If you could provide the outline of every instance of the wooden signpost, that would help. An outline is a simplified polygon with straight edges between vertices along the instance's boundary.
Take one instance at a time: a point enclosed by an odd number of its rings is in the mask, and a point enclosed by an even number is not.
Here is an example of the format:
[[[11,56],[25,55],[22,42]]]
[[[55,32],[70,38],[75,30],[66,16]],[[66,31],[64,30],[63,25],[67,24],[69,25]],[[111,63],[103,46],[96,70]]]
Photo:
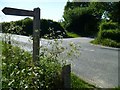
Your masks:
[[[39,44],[40,38],[39,40],[40,36],[40,8],[34,8],[34,10],[33,11],[29,10],[18,9],[14,8],[6,7],[1,11],[6,15],[10,15],[23,16],[29,16],[33,17],[33,61],[36,65],[38,63],[39,57],[38,58],[39,54]]]

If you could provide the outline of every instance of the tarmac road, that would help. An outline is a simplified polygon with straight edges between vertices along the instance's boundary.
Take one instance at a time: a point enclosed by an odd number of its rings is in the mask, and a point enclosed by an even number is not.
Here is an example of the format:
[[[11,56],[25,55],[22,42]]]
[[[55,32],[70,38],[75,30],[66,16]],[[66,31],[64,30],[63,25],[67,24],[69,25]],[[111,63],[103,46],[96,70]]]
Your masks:
[[[89,82],[94,84],[99,87],[106,88],[112,88],[118,86],[118,49],[116,48],[112,48],[100,46],[96,46],[89,43],[89,42],[94,39],[88,38],[76,38],[72,39],[65,39],[64,41],[65,43],[68,42],[72,41],[77,44],[77,43],[80,44],[81,48],[79,49],[80,53],[80,57],[77,59],[73,57],[73,59],[71,63],[72,63],[72,71],[77,75],[83,79]]]

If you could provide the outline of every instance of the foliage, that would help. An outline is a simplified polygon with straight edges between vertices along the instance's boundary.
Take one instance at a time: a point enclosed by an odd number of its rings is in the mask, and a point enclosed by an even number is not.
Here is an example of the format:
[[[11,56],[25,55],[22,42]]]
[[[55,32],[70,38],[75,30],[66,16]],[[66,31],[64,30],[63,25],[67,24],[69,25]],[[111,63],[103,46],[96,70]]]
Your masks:
[[[4,22],[2,23],[3,33],[7,33],[5,32],[9,33],[12,33],[21,35],[25,35],[30,36],[31,35],[32,37],[33,31],[33,20],[29,18],[24,18],[26,19],[16,21],[14,22]],[[41,28],[40,26],[41,30],[40,36],[43,37],[47,35],[50,37],[54,36],[54,38],[58,37],[58,35],[62,35],[64,38],[66,36],[66,32],[65,31],[60,24],[56,22],[51,20],[41,19]],[[8,29],[11,29],[9,28],[13,29],[13,31],[9,31]],[[54,34],[52,35],[49,34],[52,32],[54,32]],[[21,34],[18,30],[21,30],[22,32]],[[10,28],[13,27],[15,28]]]
[[[66,32],[65,31],[60,24],[54,21],[50,20],[42,19],[41,22],[41,35],[44,37],[46,37],[46,34],[48,38],[52,37],[53,38],[58,38],[59,36],[60,35],[64,37],[66,36]]]
[[[8,45],[3,43],[3,54],[2,59],[3,63],[2,64],[2,80],[3,88],[22,88],[35,89],[37,88],[53,90],[55,88],[61,88],[61,79],[60,75],[61,69],[60,65],[56,63],[56,59],[54,62],[52,57],[52,59],[45,56],[41,56],[40,59],[40,66],[34,66],[34,65],[31,60],[32,60],[31,54],[17,47],[12,47],[14,46]],[[71,88],[74,90],[74,89],[83,88],[94,88],[96,87],[90,84],[89,84],[76,76],[75,74],[71,74]],[[9,50],[9,54],[8,52]]]
[[[100,31],[105,30],[114,29],[118,29],[119,27],[118,28],[118,23],[110,21],[109,22],[105,21],[101,22],[101,24],[99,25],[99,29]]]
[[[73,9],[79,7],[88,7],[89,6],[89,2],[74,2],[76,1],[70,2],[68,1],[66,4],[65,8],[64,9],[64,10],[68,10]]]
[[[120,32],[119,28],[118,23],[110,21],[108,22],[104,21],[106,22],[102,22],[99,26],[98,39],[105,39],[106,38],[117,41],[118,42],[120,42],[120,38],[119,40],[120,36],[119,38],[120,34]]]
[[[87,89],[91,89],[92,90],[94,88],[95,90],[96,87],[95,86],[88,83],[79,78],[78,79],[78,75],[77,77],[76,75],[72,73],[71,76],[72,90],[81,89],[86,88]]]
[[[118,22],[120,25],[120,14],[119,16],[120,8],[119,10],[120,6],[120,1],[118,2],[113,2],[112,4],[111,13],[110,11],[110,16],[109,16],[111,19],[112,20],[115,22]]]
[[[99,26],[99,30],[97,38],[93,41],[92,42],[92,43],[97,44],[99,44],[112,47],[118,47],[119,49],[120,45],[120,29],[118,23],[110,21],[109,22],[105,21],[104,21],[102,22],[101,22]]]
[[[110,19],[111,20],[114,22],[116,22],[120,23],[120,18],[119,14],[120,10],[119,7],[120,9],[120,2],[92,2],[91,1],[90,6],[93,10],[93,15],[94,15],[99,19],[101,19],[101,17],[106,10],[108,12],[108,16]]]
[[[40,50],[39,61],[36,62],[40,64],[38,66],[34,65],[35,62],[32,61],[32,57],[31,53],[25,51],[20,49],[19,47],[14,47],[11,45],[3,43],[2,58],[2,80],[3,88],[28,88],[37,89],[37,88],[53,90],[55,88],[60,88],[62,87],[61,74],[61,70],[64,65],[66,65],[67,59],[65,61],[65,59],[60,57],[62,53],[67,48],[62,46],[62,40],[58,40],[56,39],[53,41],[48,41],[48,44],[43,46],[40,46]],[[68,51],[66,53],[67,56],[64,55],[65,57],[71,57],[73,53],[76,53],[77,49],[77,47],[72,43],[70,43],[70,47]],[[77,53],[76,56],[78,53],[77,51]],[[7,38],[7,35],[6,36]],[[9,35],[8,36],[9,38]],[[12,38],[11,39],[12,41]]]
[[[67,37],[72,38],[80,37],[81,36],[77,34],[72,32],[67,32]]]
[[[112,2],[76,2],[81,0],[74,0],[71,2],[69,1],[67,2],[65,7],[64,8],[64,13],[63,17],[64,19],[63,24],[62,24],[64,28],[68,31],[76,33],[78,33],[82,36],[96,36],[97,32],[99,31],[98,27],[98,23],[100,23],[102,19],[101,16],[102,18],[103,13],[108,12],[108,19],[109,17],[111,21],[112,20],[116,22],[119,22],[120,21],[119,18],[119,12],[118,14],[119,10],[118,9],[120,5],[119,6],[119,1],[118,3]],[[82,33],[83,35],[80,34]]]
[[[90,36],[97,32],[96,25],[97,23],[95,17],[91,15],[92,10],[87,7],[82,8],[76,7],[78,8],[71,9],[67,11],[64,11],[64,16],[63,16],[65,21],[64,24],[64,26],[67,31],[76,33],[83,36]]]
[[[93,15],[98,19],[96,20],[100,21],[102,16],[105,11],[109,12],[107,13],[111,12],[112,6],[113,4],[110,2],[91,2],[89,6],[89,8],[91,8],[93,10],[92,15]]]
[[[94,40],[90,42],[94,44],[99,44],[105,46],[113,47],[120,48],[120,43],[113,40],[106,38],[108,39],[99,39],[97,38]]]
[[[117,41],[115,42],[120,42],[120,30],[105,30],[101,31],[101,32],[100,36],[101,34],[101,39],[107,38],[113,40]]]
[[[2,62],[3,60],[2,67],[2,73],[3,77],[2,80],[3,84],[3,88],[11,87],[12,88],[43,88],[50,88],[48,89],[55,87],[58,79],[60,83],[60,81],[58,75],[60,71],[60,66],[51,58],[41,56],[40,59],[40,66],[34,66],[34,63],[33,65],[31,54],[22,50],[17,47],[13,47],[10,45],[8,45],[4,44],[5,47],[3,47],[3,53]]]
[[[22,34],[23,32],[23,28],[20,26],[15,24],[17,23],[13,22],[9,22],[11,23],[5,22],[3,22],[2,25],[2,29],[3,31],[1,32],[5,33],[18,34]]]
[[[33,34],[33,20],[29,18],[26,18],[22,20],[21,19],[23,30],[25,33],[26,34],[23,34],[28,36]],[[15,23],[17,24],[17,23],[21,21],[16,21]]]
[[[64,13],[63,18],[64,18],[63,25],[64,27],[67,31],[76,33],[82,36],[94,36],[98,30],[97,27],[97,21],[96,17],[92,14],[93,12],[93,8],[89,7],[90,3],[86,2],[87,3],[79,2],[67,2],[67,3],[64,9]]]

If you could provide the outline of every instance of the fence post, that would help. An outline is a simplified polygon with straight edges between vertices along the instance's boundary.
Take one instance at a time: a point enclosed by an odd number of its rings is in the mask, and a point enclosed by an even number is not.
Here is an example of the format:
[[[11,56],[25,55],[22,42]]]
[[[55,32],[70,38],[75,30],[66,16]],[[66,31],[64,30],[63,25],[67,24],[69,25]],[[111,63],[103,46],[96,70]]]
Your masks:
[[[71,65],[67,65],[63,67],[62,70],[62,81],[63,89],[69,89],[70,90],[71,86]]]

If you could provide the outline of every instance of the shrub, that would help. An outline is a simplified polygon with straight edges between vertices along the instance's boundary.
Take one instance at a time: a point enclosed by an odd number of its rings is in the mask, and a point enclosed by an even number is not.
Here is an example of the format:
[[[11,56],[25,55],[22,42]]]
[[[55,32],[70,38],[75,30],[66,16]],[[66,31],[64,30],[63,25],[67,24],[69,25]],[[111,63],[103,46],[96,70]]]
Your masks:
[[[110,21],[108,22],[104,21],[100,23],[102,24],[99,25],[99,29],[100,31],[105,30],[114,29],[118,29],[118,23]]]
[[[8,45],[4,44],[2,56],[2,87],[5,88],[11,87],[12,88],[41,88],[45,89],[49,88],[51,90],[51,89],[56,87],[57,89],[60,85],[60,69],[61,68],[60,64],[56,64],[58,63],[58,61],[54,59],[56,58],[40,56],[40,62],[39,60],[40,65],[38,66],[34,66],[33,61],[32,63],[32,58],[30,53],[24,51],[17,47],[13,47],[10,45]],[[59,85],[56,84],[58,84],[59,82]]]
[[[12,22],[3,22],[2,25],[3,33],[12,33],[22,35],[27,35],[28,36],[33,34],[33,20],[29,18],[25,18],[25,19]],[[41,19],[41,25],[40,29],[41,27],[41,32],[40,33],[41,37],[45,37],[43,36],[48,35],[50,37],[54,37],[54,38],[58,37],[58,35],[66,36],[66,33],[62,26],[57,22],[56,22],[52,20]],[[18,33],[20,29],[18,29],[18,27],[21,28],[22,33]],[[8,29],[12,29],[11,30],[13,29],[13,31],[8,31]],[[49,34],[52,32],[54,32],[54,34],[52,35]]]
[[[119,24],[111,21],[107,22],[102,22],[99,27],[99,30],[98,34],[97,39],[101,39],[99,40],[104,39],[109,39],[117,41],[115,42],[120,42],[120,30],[118,25]]]
[[[99,44],[105,46],[113,47],[120,48],[120,43],[110,39],[97,39],[97,38],[94,40],[90,42],[94,44]]]
[[[98,30],[96,26],[97,26],[97,21],[96,17],[92,15],[92,9],[91,9],[87,7],[83,7],[85,8],[81,7],[83,8],[76,7],[78,8],[71,9],[67,11],[64,12],[64,16],[63,16],[65,20],[64,23],[65,28],[67,31],[76,33],[82,36],[94,36]]]
[[[41,22],[41,35],[42,37],[46,37],[47,34],[47,38],[58,38],[59,36],[60,35],[64,37],[66,36],[66,33],[62,26],[58,23],[54,21],[50,20],[42,19]]]
[[[49,49],[48,50],[48,46],[42,46],[40,48],[40,52],[39,59],[38,63],[41,63],[37,66],[35,66],[33,61],[32,60],[32,55],[29,53],[23,50],[22,50],[18,47],[14,47],[10,45],[6,44],[3,43],[2,60],[2,87],[5,88],[30,88],[35,89],[40,88],[44,90],[45,89],[54,90],[54,88],[61,88],[62,83],[61,78],[61,72],[62,66],[66,65],[66,61],[68,58],[66,59],[60,57],[61,53],[64,52],[65,48],[66,47],[61,46],[62,44],[62,40],[58,40],[56,39],[53,41],[48,42],[48,45],[50,45]],[[71,49],[70,47],[68,51],[67,49],[66,55],[65,55],[64,53],[65,58],[68,56],[65,56],[68,55],[70,60],[71,55],[72,55],[78,50],[74,44],[75,43],[70,43]],[[77,54],[79,53],[78,51]]]
[[[117,41],[118,42],[120,42],[120,30],[105,30],[101,31],[101,38],[106,38]]]
[[[116,41],[109,39],[103,39],[102,41],[102,45],[113,47],[115,47],[120,48],[120,43],[117,43]]]

